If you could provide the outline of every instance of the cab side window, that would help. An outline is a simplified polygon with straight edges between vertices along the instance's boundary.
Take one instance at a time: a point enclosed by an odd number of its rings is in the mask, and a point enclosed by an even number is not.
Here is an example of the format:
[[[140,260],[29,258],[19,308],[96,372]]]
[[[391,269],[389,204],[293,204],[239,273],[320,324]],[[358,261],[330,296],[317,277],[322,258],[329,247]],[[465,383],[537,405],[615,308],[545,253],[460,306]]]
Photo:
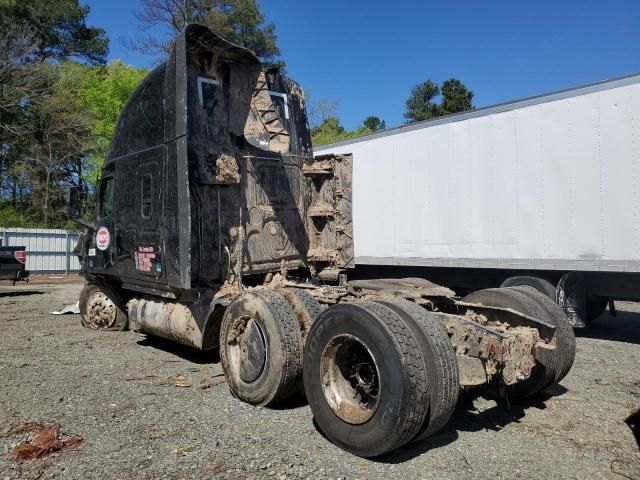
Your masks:
[[[109,216],[113,210],[113,185],[114,187],[113,177],[103,179],[101,184],[100,191],[99,217],[102,218]]]
[[[220,84],[218,80],[200,75],[197,78],[198,99],[201,106],[209,116],[213,116],[216,103],[216,94]]]
[[[287,94],[274,91],[269,91],[270,95],[278,111],[281,120],[284,125],[288,128],[289,118],[290,120],[288,95]]]
[[[143,220],[151,220],[153,212],[152,191],[152,178],[151,174],[143,174],[140,179],[141,185],[141,201],[140,205],[141,209],[140,213]]]

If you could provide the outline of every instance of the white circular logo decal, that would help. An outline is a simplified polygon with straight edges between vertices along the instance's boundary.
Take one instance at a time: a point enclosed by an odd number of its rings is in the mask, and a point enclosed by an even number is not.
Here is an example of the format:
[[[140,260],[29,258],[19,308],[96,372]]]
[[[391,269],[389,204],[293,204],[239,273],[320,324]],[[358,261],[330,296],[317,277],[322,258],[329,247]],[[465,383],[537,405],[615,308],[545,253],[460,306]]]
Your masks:
[[[96,245],[98,249],[102,251],[106,250],[109,246],[110,242],[110,234],[109,230],[105,227],[100,227],[96,235]]]

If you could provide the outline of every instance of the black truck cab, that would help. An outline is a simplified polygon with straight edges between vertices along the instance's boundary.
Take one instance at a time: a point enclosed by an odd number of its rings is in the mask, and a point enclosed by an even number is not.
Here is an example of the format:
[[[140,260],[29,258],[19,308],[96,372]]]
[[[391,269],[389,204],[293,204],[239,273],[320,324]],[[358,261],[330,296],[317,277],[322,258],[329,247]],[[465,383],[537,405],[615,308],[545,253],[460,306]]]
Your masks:
[[[266,71],[252,51],[228,43],[203,26],[192,24],[179,36],[169,60],[155,68],[139,86],[126,105],[119,120],[98,188],[97,217],[94,227],[81,241],[82,274],[115,282],[127,290],[151,293],[175,299],[191,294],[193,288],[221,285],[242,262],[241,274],[248,276],[286,268],[295,269],[304,265],[309,245],[303,218],[302,165],[312,159],[311,141],[302,92],[298,85],[275,70]]]

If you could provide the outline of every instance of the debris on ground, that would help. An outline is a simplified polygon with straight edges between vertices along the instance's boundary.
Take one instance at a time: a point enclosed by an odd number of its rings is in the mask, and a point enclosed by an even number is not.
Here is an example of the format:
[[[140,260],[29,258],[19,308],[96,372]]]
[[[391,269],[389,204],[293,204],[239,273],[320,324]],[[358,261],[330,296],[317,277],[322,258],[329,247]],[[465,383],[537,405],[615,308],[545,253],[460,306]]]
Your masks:
[[[180,375],[176,377],[175,386],[178,387],[184,388],[188,388],[192,386],[192,383],[185,377],[181,375]]]
[[[83,442],[82,438],[78,437],[67,436],[61,432],[60,426],[46,425],[33,422],[20,424],[10,430],[9,435],[16,435],[25,433],[29,433],[29,438],[12,449],[11,455],[15,461],[24,461],[37,459],[60,450],[64,448],[75,447],[79,445]]]
[[[198,386],[199,389],[206,389],[211,388],[212,385],[210,380],[208,379],[203,379]]]
[[[80,312],[79,301],[74,304],[68,305],[64,307],[59,311],[56,311],[48,312],[52,315],[74,314],[80,314]]]
[[[220,380],[213,382],[209,379],[207,378],[202,380],[198,386],[198,388],[203,390],[218,386],[219,385],[226,383],[226,379],[224,377]]]

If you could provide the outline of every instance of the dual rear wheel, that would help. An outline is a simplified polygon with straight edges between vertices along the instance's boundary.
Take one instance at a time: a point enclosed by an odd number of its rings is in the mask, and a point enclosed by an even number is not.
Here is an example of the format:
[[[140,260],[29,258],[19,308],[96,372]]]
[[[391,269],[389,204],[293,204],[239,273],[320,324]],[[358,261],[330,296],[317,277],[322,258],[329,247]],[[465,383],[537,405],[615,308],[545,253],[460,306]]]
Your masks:
[[[307,333],[318,315],[323,309],[313,296],[301,289],[284,289],[279,291],[267,289],[255,289],[245,293],[230,304],[224,315],[220,330],[220,357],[227,382],[233,395],[248,403],[259,406],[275,405],[286,401],[302,391],[302,354]]]
[[[514,276],[506,279],[500,286],[501,288],[512,287],[530,287],[536,290],[556,303],[556,287],[550,282],[544,278],[532,276]],[[609,302],[607,297],[596,295],[588,295],[585,300],[585,316],[584,320],[587,325],[591,325],[594,321],[604,313]]]
[[[362,457],[381,456],[412,441],[424,439],[434,434],[448,422],[456,405],[460,388],[456,355],[443,324],[435,314],[409,301],[396,298],[380,298],[374,301],[342,303],[323,310],[309,293],[256,289],[246,293],[229,306],[223,318],[220,340],[220,353],[227,381],[233,394],[247,403],[265,406],[285,401],[304,389],[317,426],[328,439],[345,450]],[[501,395],[512,399],[528,397],[561,380],[571,368],[575,354],[575,340],[572,329],[564,313],[553,301],[528,286],[478,291],[465,298],[465,302],[512,309],[555,326],[553,337],[547,340],[555,347],[553,360],[547,365],[538,364],[529,379],[498,391]]]
[[[457,364],[452,346],[442,325],[434,315],[409,301],[391,298],[370,302],[338,304],[323,313],[310,331],[304,355],[304,383],[308,401],[319,429],[334,443],[350,452],[363,457],[371,457],[384,454],[415,440],[420,440],[433,434],[447,423],[456,404],[459,389]]]
[[[304,389],[318,427],[329,439],[346,450],[363,457],[382,455],[413,440],[427,438],[447,423],[456,404],[459,389],[457,364],[454,351],[444,328],[435,316],[409,301],[390,298],[377,301],[340,304],[324,310],[311,295],[303,291],[278,291],[257,289],[246,293],[228,307],[221,326],[220,345],[221,360],[230,389],[235,396],[248,403],[264,406],[282,403]]]

